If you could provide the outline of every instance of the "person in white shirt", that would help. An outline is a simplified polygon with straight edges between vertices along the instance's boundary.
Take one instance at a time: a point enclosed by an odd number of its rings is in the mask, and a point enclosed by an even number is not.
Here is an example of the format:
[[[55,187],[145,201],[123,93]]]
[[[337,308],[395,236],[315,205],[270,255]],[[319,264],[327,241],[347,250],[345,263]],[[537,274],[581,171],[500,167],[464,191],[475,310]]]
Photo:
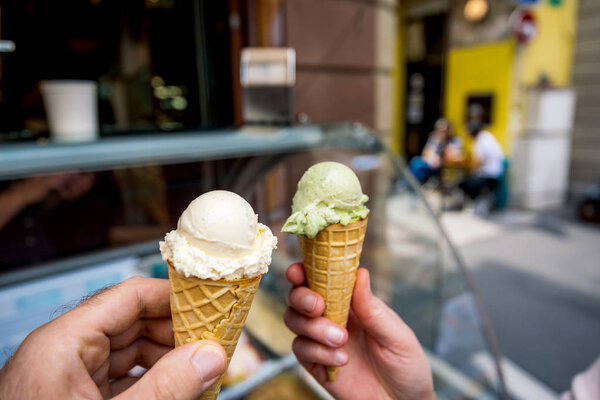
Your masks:
[[[502,176],[504,168],[503,164],[504,160],[504,154],[500,145],[491,132],[485,130],[481,130],[475,134],[474,153],[476,160],[478,161],[475,175],[486,178],[498,179]]]
[[[488,200],[490,196],[498,187],[500,178],[504,175],[504,153],[499,143],[492,133],[483,129],[484,125],[482,117],[482,111],[481,106],[475,105],[469,108],[469,119],[467,125],[470,134],[474,140],[473,147],[473,159],[474,173],[462,181],[459,186],[469,198],[476,201],[481,197],[485,195]],[[483,213],[487,214],[492,205],[487,200],[484,205],[486,209]]]

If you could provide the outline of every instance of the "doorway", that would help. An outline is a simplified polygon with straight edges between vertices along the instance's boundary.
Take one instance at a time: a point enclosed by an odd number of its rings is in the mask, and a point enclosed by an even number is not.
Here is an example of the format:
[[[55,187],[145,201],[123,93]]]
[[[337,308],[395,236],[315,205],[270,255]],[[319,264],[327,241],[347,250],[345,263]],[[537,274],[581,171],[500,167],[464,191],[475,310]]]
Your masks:
[[[407,17],[406,28],[406,78],[405,141],[404,146],[406,153],[407,159],[420,154],[437,119],[444,116],[443,102],[444,72],[444,62],[447,44],[446,28],[447,24],[447,13],[424,16],[413,18]]]

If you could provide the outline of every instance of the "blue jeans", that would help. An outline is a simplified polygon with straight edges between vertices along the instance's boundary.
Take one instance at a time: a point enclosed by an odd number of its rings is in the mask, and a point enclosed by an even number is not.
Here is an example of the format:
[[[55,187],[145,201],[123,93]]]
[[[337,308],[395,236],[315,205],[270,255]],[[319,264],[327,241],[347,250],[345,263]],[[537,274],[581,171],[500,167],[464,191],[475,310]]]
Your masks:
[[[414,156],[410,161],[408,166],[410,171],[417,180],[423,185],[430,177],[434,175],[437,171],[429,166],[424,160],[421,156]]]
[[[498,186],[499,180],[495,178],[474,176],[471,176],[464,179],[459,185],[459,186],[468,197],[474,200],[485,193],[494,193]]]

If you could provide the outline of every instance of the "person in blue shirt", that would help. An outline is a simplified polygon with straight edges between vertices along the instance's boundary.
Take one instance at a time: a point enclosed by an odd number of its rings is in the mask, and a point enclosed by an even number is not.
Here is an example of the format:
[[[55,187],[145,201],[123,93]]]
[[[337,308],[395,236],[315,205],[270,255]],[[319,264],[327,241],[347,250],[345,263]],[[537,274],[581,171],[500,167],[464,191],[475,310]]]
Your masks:
[[[409,164],[409,169],[415,178],[422,184],[426,182],[433,176],[437,174],[445,162],[462,159],[462,147],[461,143],[452,133],[452,127],[449,121],[444,118],[439,118],[434,125],[434,130],[431,132],[420,156],[413,157]]]

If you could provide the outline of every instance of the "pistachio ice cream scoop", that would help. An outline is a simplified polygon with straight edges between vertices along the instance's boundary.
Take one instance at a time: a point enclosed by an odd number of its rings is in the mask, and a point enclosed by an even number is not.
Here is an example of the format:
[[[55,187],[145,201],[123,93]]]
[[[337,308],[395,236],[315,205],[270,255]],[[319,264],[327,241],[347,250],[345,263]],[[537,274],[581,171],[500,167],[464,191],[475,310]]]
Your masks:
[[[347,225],[352,222],[364,219],[370,211],[365,205],[369,197],[363,193],[359,180],[353,171],[345,165],[335,162],[321,162],[310,167],[304,174],[298,183],[297,191],[293,199],[292,214],[287,220],[283,228],[284,232],[300,235],[304,235],[310,238],[314,238],[318,232],[330,225],[336,224]]]

